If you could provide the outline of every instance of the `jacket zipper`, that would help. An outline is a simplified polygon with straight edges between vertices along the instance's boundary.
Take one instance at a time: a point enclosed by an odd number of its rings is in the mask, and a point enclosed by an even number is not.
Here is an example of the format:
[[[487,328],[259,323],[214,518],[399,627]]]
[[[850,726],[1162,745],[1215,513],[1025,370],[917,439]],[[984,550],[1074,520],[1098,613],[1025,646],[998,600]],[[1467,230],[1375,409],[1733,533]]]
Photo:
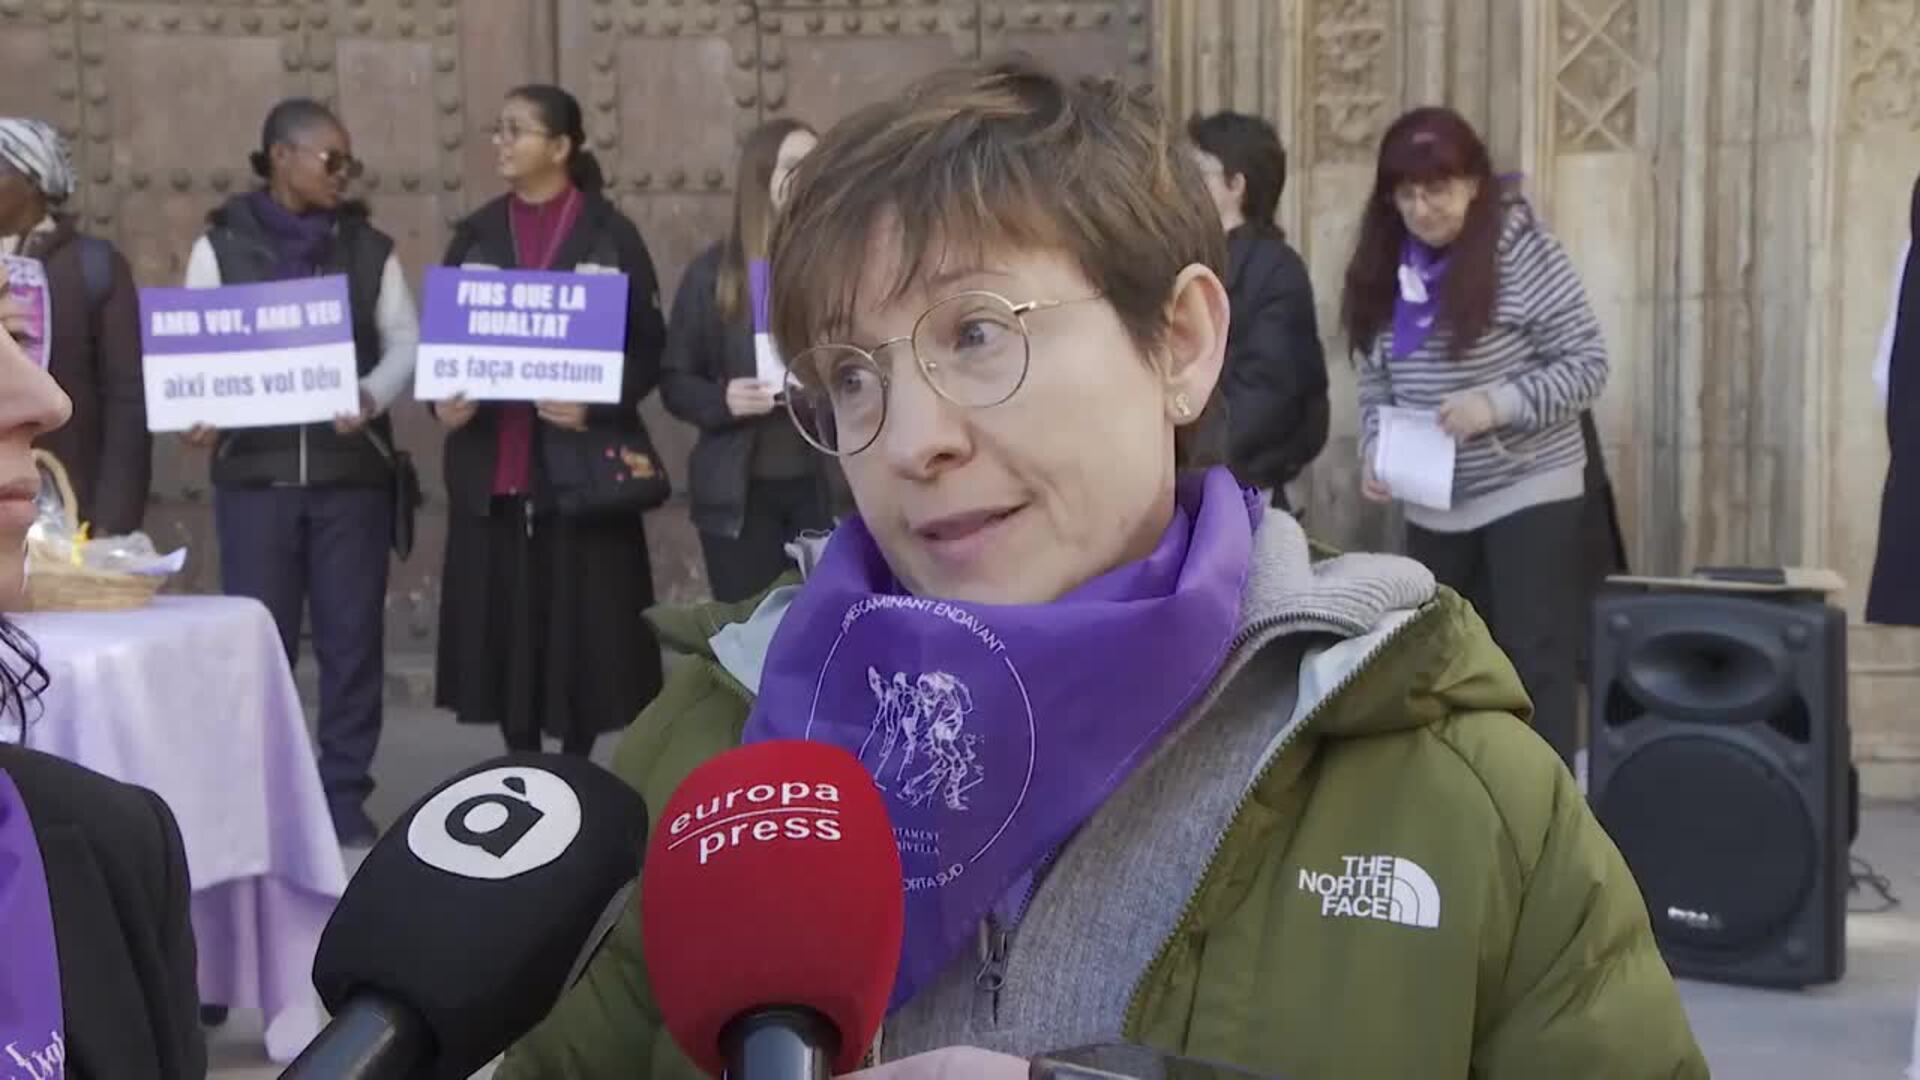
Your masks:
[[[1042,859],[1033,872],[1027,886],[1007,919],[1003,920],[997,911],[990,910],[982,925],[981,948],[982,965],[975,981],[977,991],[974,1009],[975,1029],[997,1028],[1001,993],[1005,984],[1013,928],[1027,911],[1045,876],[1055,861],[1064,843]]]
[[[1430,604],[1420,613],[1392,630],[1340,679],[1302,719],[1283,735],[1252,782],[1247,787],[1229,818],[1227,826],[1214,840],[1202,874],[1189,894],[1173,927],[1133,986],[1122,1021],[1122,1032],[1138,1031],[1144,989],[1149,979],[1165,965],[1174,944],[1192,915],[1198,899],[1217,875],[1220,852],[1242,817],[1255,792],[1263,786],[1293,740],[1323,714],[1382,652],[1412,627],[1423,622],[1435,608]],[[1230,655],[1253,637],[1291,621],[1293,617],[1282,617],[1255,624],[1238,635]]]
[[[974,998],[973,1025],[974,1030],[990,1030],[997,1027],[1000,996],[1006,977],[1006,963],[1010,945],[1010,932],[996,913],[989,913],[980,929],[981,967],[975,978],[976,993]]]

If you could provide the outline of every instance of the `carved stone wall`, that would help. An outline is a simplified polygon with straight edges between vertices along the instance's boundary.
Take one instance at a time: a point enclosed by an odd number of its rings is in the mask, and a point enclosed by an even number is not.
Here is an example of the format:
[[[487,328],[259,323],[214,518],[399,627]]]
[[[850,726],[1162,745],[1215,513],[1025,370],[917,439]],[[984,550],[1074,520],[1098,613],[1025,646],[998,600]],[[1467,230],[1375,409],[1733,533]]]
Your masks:
[[[1825,561],[1839,568],[1850,583],[1850,609],[1859,614],[1874,559],[1881,487],[1887,461],[1885,421],[1869,378],[1869,366],[1888,313],[1897,258],[1908,233],[1908,208],[1920,161],[1920,8],[1903,0],[1846,0],[1834,14],[1831,87],[1836,121],[1828,144],[1835,168],[1827,235],[1831,248],[1823,299],[1830,325],[1820,344],[1831,361],[1823,373],[1822,483],[1816,492],[1823,510],[1816,539],[1824,545]],[[1920,795],[1920,732],[1912,723],[1912,703],[1920,675],[1920,631],[1857,625],[1850,638],[1852,680],[1849,690],[1855,725],[1856,754],[1870,789]]]
[[[1292,175],[1281,218],[1311,267],[1335,384],[1333,439],[1309,478],[1308,520],[1317,533],[1347,545],[1395,544],[1396,523],[1356,498],[1351,373],[1333,315],[1379,133],[1406,106],[1437,101],[1456,106],[1481,128],[1500,166],[1524,173],[1523,186],[1574,259],[1608,337],[1613,373],[1597,414],[1635,569],[1669,573],[1715,563],[1826,565],[1842,571],[1857,619],[1870,570],[1885,456],[1884,424],[1868,376],[1920,155],[1920,4],[1897,0],[1278,0],[1264,11],[1216,0],[1184,0],[1163,7],[1166,86],[1181,105],[1267,110],[1288,143]],[[1857,756],[1870,792],[1920,793],[1920,735],[1904,719],[1920,665],[1920,633],[1856,625],[1851,637],[1851,715]],[[1257,51],[1224,36],[1271,28],[1278,36]],[[1211,37],[1199,23],[1214,16],[1226,27]]]
[[[1554,134],[1556,144],[1568,153],[1635,149],[1638,120],[1635,111],[1644,65],[1639,29],[1640,0],[1559,0],[1556,40]]]
[[[1268,114],[1289,147],[1292,168],[1280,215],[1314,280],[1335,386],[1331,444],[1307,480],[1306,511],[1315,530],[1338,543],[1393,546],[1397,522],[1358,498],[1352,371],[1335,320],[1340,284],[1381,132],[1404,107],[1438,101],[1456,106],[1482,129],[1501,167],[1514,170],[1574,259],[1608,335],[1614,373],[1598,414],[1637,569],[1675,571],[1710,562],[1803,562],[1841,569],[1857,613],[1870,564],[1886,450],[1867,368],[1884,316],[1912,178],[1920,169],[1920,5],[1902,0],[766,0],[0,0],[0,98],[9,110],[48,117],[76,142],[84,222],[122,244],[145,284],[175,282],[208,208],[251,183],[244,160],[271,100],[299,92],[335,102],[371,169],[364,189],[414,274],[437,257],[449,223],[499,191],[484,130],[505,91],[526,80],[558,80],[579,92],[618,199],[642,226],[671,293],[683,264],[725,228],[738,136],[769,115],[796,115],[822,126],[936,64],[1010,47],[1029,49],[1070,69],[1157,80],[1179,113],[1228,107]],[[1920,736],[1900,721],[1920,667],[1920,634],[1858,626],[1852,636],[1855,741],[1871,790],[1920,790]],[[214,585],[204,461],[163,441],[149,526],[164,543],[191,542],[190,588]],[[420,550],[395,580],[389,630],[396,645],[429,643],[436,600],[440,503],[433,493]],[[684,597],[701,589],[697,545],[678,505],[651,517],[661,592]],[[437,489],[439,436],[418,410],[402,409],[401,433]],[[678,476],[692,434],[648,404],[649,416]]]
[[[1332,411],[1328,448],[1306,477],[1305,511],[1318,532],[1369,546],[1393,545],[1399,536],[1398,516],[1356,497],[1359,482],[1357,402],[1354,374],[1338,324],[1339,287],[1372,177],[1378,142],[1402,106],[1401,24],[1404,0],[1313,0],[1297,5],[1301,13],[1296,55],[1304,76],[1304,91],[1299,99],[1291,183],[1303,189],[1283,205],[1288,232],[1302,252],[1314,284],[1322,335],[1327,338]]]
[[[1849,49],[1846,79],[1849,103],[1847,114],[1852,127],[1857,130],[1882,128],[1913,131],[1920,128],[1920,7],[1905,0],[1859,0],[1850,12]]]
[[[492,156],[477,128],[491,118],[492,101],[536,71],[539,42],[531,0],[276,0],[185,3],[129,0],[42,0],[36,3],[0,2],[0,97],[7,111],[48,117],[71,139],[81,182],[77,206],[85,226],[118,242],[142,284],[176,284],[208,211],[254,183],[246,163],[268,106],[283,95],[315,96],[338,109],[369,167],[361,188],[380,222],[396,239],[403,262],[414,275],[438,257],[448,224],[492,192]],[[218,585],[205,457],[163,436],[156,447],[154,493],[146,525],[162,545],[186,544],[192,555],[179,587],[207,591]],[[444,516],[436,495],[421,520],[420,555],[397,568],[389,598],[389,642],[424,644],[433,631]],[[395,414],[401,441],[417,454],[424,475],[438,481],[440,436],[421,411],[404,407]]]
[[[176,284],[209,209],[255,183],[246,168],[267,108],[284,95],[311,95],[337,107],[368,170],[362,188],[414,279],[440,256],[450,225],[502,191],[487,130],[506,92],[528,81],[560,82],[582,99],[590,140],[609,171],[610,193],[637,222],[653,254],[668,302],[687,261],[725,235],[739,138],[769,115],[793,115],[823,127],[934,67],[991,50],[1023,48],[1073,71],[1151,78],[1157,22],[1148,0],[0,0],[0,112],[45,116],[71,138],[82,179],[79,205],[85,225],[122,246],[143,285]],[[389,604],[389,647],[428,650],[435,630],[445,507],[440,485],[441,433],[422,408],[404,404],[395,413],[401,443],[416,454],[429,491],[417,551],[395,574]],[[218,586],[205,457],[162,437],[156,451],[154,499],[146,524],[162,545],[187,544],[193,555],[176,587],[208,591]],[[647,519],[658,590],[668,600],[695,597],[706,589],[697,540],[686,517],[684,481],[677,499]],[[693,431],[664,414],[655,395],[643,407],[672,475],[683,482]]]

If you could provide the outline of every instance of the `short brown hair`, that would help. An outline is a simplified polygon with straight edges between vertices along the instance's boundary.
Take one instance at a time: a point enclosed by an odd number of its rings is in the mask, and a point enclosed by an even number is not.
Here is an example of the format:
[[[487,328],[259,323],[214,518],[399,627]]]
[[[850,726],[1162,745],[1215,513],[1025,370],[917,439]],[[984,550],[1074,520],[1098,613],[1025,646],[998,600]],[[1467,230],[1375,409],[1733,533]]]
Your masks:
[[[1115,311],[1142,350],[1159,347],[1167,328],[1167,309],[1178,273],[1196,263],[1224,274],[1225,241],[1201,174],[1185,152],[1180,133],[1151,94],[1098,78],[1069,83],[1026,57],[1014,57],[944,70],[920,80],[900,95],[855,113],[830,130],[793,176],[789,202],[771,240],[772,329],[785,355],[845,334],[851,321],[870,235],[885,220],[897,221],[902,249],[899,275],[885,301],[899,297],[950,254],[979,257],[998,247],[1054,250],[1070,258]],[[1202,420],[1181,430],[1182,465],[1201,465],[1200,431],[1218,427]]]

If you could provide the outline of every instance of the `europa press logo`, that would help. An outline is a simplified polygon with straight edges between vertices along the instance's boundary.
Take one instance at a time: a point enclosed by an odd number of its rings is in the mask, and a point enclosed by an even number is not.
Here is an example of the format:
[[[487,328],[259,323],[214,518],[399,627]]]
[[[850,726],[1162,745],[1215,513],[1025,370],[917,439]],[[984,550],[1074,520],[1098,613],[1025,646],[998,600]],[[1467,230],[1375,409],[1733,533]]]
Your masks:
[[[698,801],[693,808],[679,813],[668,827],[667,851],[674,851],[690,843],[696,844],[697,863],[703,867],[726,852],[781,840],[839,842],[843,837],[840,815],[841,792],[834,783],[785,780],[738,786]]]
[[[485,770],[455,782],[437,793],[415,813],[408,831],[408,845],[413,854],[428,865],[457,876],[485,880],[510,879],[552,863],[566,851],[581,829],[581,807],[574,789],[556,774],[532,767],[512,766]]]

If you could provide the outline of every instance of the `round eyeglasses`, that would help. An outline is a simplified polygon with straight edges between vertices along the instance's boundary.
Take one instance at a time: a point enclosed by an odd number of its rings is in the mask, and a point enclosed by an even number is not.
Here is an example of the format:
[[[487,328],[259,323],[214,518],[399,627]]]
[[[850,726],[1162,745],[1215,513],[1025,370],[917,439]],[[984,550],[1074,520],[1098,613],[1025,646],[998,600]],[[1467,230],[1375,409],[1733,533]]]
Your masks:
[[[916,321],[909,337],[887,340],[870,350],[847,344],[828,344],[806,349],[789,362],[784,391],[787,411],[804,439],[822,452],[843,458],[858,453],[875,443],[885,419],[892,378],[875,354],[905,342],[929,385],[941,398],[964,408],[986,408],[1004,403],[1020,389],[1027,376],[1031,350],[1026,315],[1099,298],[1099,294],[1068,300],[1036,301],[1016,304],[993,292],[971,291],[948,296],[929,307]]]

